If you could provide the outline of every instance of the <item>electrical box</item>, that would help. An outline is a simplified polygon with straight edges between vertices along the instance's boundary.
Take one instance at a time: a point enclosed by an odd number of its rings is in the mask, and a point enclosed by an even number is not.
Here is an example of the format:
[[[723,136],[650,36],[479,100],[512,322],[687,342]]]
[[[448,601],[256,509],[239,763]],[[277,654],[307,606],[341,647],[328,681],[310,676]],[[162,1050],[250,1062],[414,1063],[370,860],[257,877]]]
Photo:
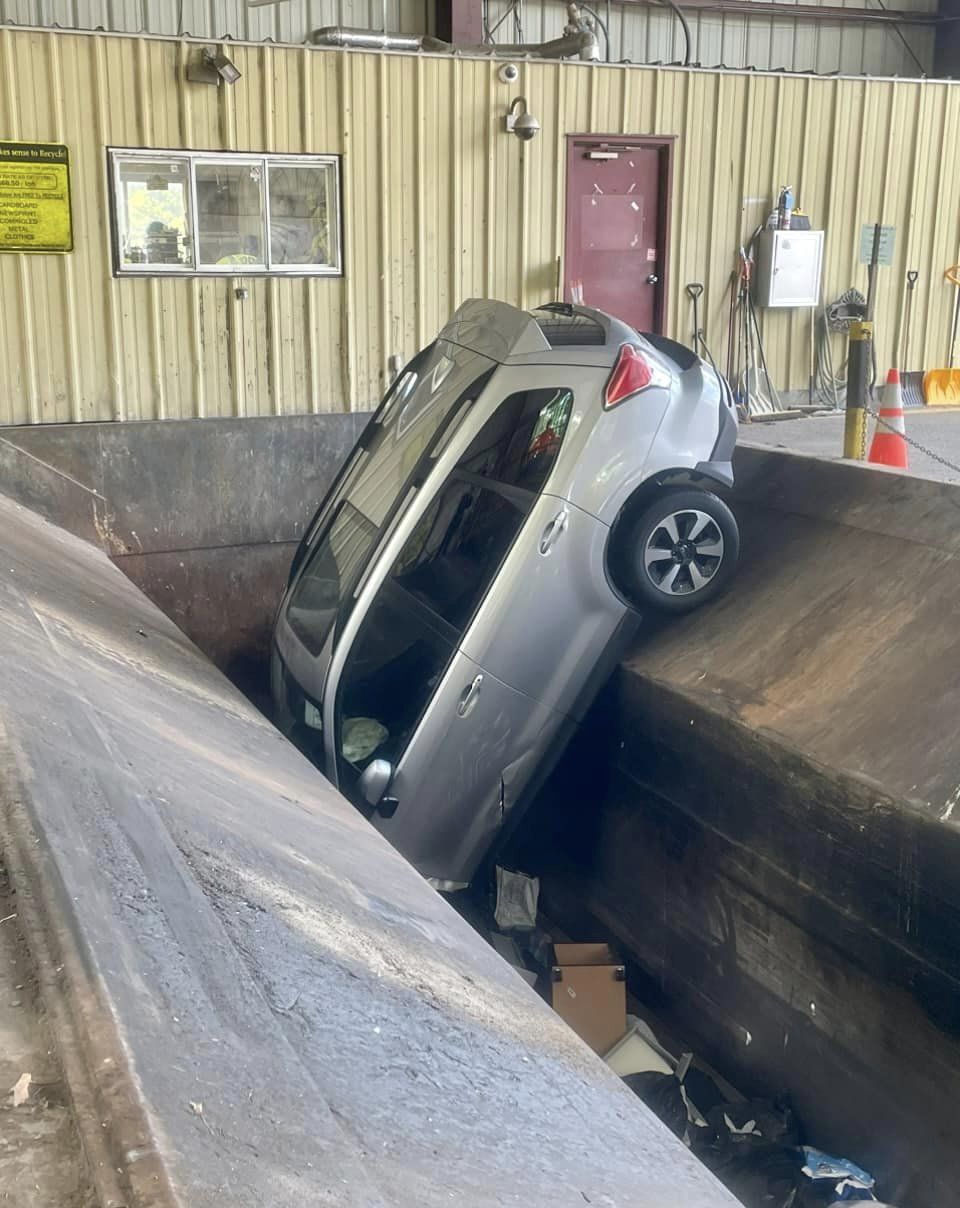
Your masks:
[[[812,230],[784,230],[765,228],[759,235],[756,248],[755,283],[755,299],[758,306],[769,308],[815,307],[820,301],[824,232]]]

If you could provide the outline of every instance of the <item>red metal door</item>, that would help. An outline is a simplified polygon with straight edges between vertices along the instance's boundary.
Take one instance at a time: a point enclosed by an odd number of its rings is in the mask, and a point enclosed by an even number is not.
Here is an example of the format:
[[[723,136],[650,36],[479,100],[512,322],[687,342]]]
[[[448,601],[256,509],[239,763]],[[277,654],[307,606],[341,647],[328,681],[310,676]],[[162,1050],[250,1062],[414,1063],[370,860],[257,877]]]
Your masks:
[[[660,331],[666,262],[665,199],[667,181],[665,169],[668,150],[664,145],[610,138],[582,139],[570,139],[568,159],[564,298],[609,312],[641,331]]]

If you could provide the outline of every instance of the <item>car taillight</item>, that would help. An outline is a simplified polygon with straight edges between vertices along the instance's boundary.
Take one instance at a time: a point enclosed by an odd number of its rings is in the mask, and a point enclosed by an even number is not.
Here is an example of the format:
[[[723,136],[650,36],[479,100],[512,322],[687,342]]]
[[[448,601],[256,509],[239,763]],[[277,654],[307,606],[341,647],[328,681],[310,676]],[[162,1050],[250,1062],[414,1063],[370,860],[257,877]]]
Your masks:
[[[611,409],[648,386],[654,378],[653,369],[640,350],[633,344],[623,344],[621,348],[616,362],[604,391],[603,406],[605,410]]]

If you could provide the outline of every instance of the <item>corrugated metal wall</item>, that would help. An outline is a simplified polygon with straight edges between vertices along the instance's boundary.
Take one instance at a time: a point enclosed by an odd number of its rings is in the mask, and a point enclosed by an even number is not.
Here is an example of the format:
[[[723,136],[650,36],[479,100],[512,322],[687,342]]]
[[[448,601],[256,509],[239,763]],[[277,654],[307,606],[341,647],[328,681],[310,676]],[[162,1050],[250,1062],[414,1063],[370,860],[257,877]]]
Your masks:
[[[916,77],[933,71],[934,35],[933,27],[903,26],[903,41],[893,25],[839,23],[830,21],[828,12],[823,20],[790,16],[792,0],[782,0],[784,17],[710,13],[689,9],[685,12],[692,32],[691,61],[706,66],[804,72]],[[608,13],[605,0],[587,0],[591,8],[609,27],[611,60],[644,63],[682,62],[683,40],[678,21],[661,5],[644,6],[612,4]],[[524,41],[541,42],[560,36],[567,19],[563,0],[522,0],[519,9],[520,27]],[[517,42],[510,0],[488,0],[488,25],[491,29],[503,20],[494,37],[501,42]],[[922,12],[936,11],[937,0],[898,0],[897,9]],[[804,0],[826,8],[837,0]],[[607,51],[600,31],[602,54]]]
[[[878,219],[897,226],[896,266],[880,271],[877,358],[886,367],[901,335],[902,282],[907,267],[920,269],[915,328],[929,366],[945,358],[953,296],[941,270],[960,259],[960,179],[945,151],[960,138],[960,84],[785,77],[549,63],[523,63],[518,86],[501,85],[491,62],[243,45],[231,49],[244,78],[232,88],[182,87],[178,80],[191,45],[183,41],[0,30],[0,137],[67,141],[72,152],[76,250],[68,256],[0,255],[0,419],[7,423],[177,416],[278,414],[369,405],[380,394],[390,354],[409,355],[438,328],[462,298],[485,294],[528,306],[554,297],[562,235],[566,133],[583,132],[676,135],[669,331],[686,340],[691,321],[683,283],[705,281],[709,342],[725,349],[729,279],[737,246],[765,215],[781,182],[793,182],[804,207],[826,230],[826,298],[866,280],[856,258],[860,224]],[[112,279],[104,147],[111,145],[343,153],[346,273],[343,279],[249,279],[249,297],[238,301],[228,279]],[[809,373],[811,311],[769,313],[763,319],[772,374],[781,386],[805,389]],[[502,131],[503,112],[516,91],[524,91],[544,128],[527,146]]]
[[[303,43],[313,30],[333,24],[381,30],[385,3],[388,29],[395,32],[427,33],[433,7],[429,0],[277,0],[273,3],[249,4],[247,0],[0,0],[0,22],[28,25],[160,35],[186,34],[201,38]]]
[[[244,0],[0,0],[0,22],[159,35],[189,34],[197,37],[297,43],[305,41],[312,30],[329,24],[381,29],[385,2],[388,29],[400,32],[433,32],[433,0],[287,0],[251,6]],[[783,0],[784,18],[761,15],[754,17],[688,12],[693,32],[693,61],[708,66],[853,74],[918,76],[933,70],[933,29],[909,27],[903,31],[909,50],[892,26],[839,24],[789,17],[793,0]],[[613,4],[608,12],[605,0],[593,0],[594,11],[609,16],[611,59],[643,63],[676,62],[682,57],[681,37],[674,17],[661,7]],[[540,42],[559,36],[566,21],[566,0],[520,0],[517,10],[523,41]],[[506,13],[511,0],[488,0],[488,25],[494,27]],[[897,0],[896,8],[926,12],[935,11],[938,0]],[[512,14],[499,26],[496,41],[517,42]],[[805,0],[809,3],[835,4],[844,0]],[[872,8],[870,0],[858,0],[862,7]]]

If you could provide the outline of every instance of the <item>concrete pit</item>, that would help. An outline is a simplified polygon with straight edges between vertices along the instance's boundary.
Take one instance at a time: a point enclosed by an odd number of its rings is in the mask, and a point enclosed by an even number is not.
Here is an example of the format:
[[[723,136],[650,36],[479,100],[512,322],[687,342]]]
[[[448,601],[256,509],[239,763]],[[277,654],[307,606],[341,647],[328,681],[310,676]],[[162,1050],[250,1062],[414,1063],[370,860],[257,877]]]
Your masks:
[[[960,773],[951,720],[958,708],[948,618],[956,590],[956,487],[747,447],[738,453],[738,484],[731,498],[744,530],[744,561],[736,587],[719,605],[674,625],[648,624],[512,841],[507,858],[542,879],[544,910],[573,937],[614,940],[628,960],[631,990],[736,1086],[750,1095],[790,1090],[813,1144],[847,1154],[874,1172],[888,1199],[933,1208],[952,1206],[957,1175],[949,1104],[960,1069],[959,920],[953,893],[957,837],[952,814]],[[327,415],[303,420],[164,424],[161,453],[148,426],[106,428],[91,442],[88,428],[35,429],[10,433],[0,452],[21,496],[95,541],[253,699],[263,702],[265,656],[272,615],[294,547],[361,420]],[[190,494],[194,464],[218,485],[201,501]],[[253,491],[249,465],[263,465]]]

